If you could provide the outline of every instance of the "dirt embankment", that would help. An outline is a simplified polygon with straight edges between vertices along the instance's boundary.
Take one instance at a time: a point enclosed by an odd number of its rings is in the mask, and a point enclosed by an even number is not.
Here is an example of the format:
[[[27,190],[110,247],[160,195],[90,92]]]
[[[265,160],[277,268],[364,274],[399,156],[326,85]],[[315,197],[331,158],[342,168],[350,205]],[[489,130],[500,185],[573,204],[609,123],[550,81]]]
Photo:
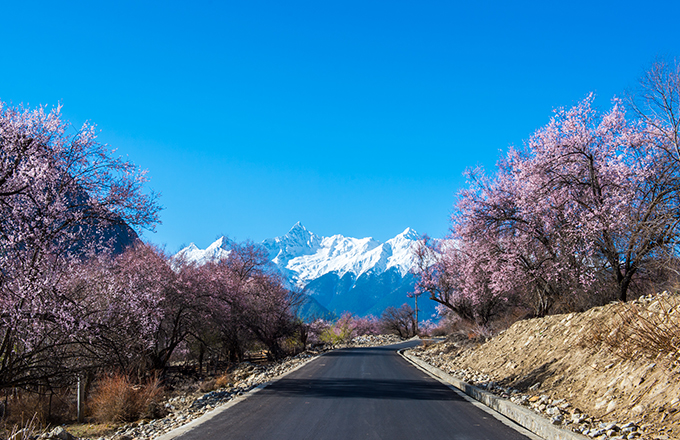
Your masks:
[[[550,416],[550,402],[557,402],[561,413],[554,423],[592,437],[603,438],[680,439],[680,309],[680,296],[663,293],[623,304],[616,303],[583,312],[519,321],[497,336],[482,344],[469,346],[451,340],[417,349],[412,353],[462,379],[491,389]],[[615,422],[617,426],[635,426],[627,432],[600,429]]]

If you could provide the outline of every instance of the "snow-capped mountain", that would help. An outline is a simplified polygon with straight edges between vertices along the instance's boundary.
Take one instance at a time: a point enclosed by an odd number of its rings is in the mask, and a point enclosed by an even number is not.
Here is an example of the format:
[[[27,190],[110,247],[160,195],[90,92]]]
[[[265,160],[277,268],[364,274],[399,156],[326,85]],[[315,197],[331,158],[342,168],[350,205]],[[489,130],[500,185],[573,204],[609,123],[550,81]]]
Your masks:
[[[328,273],[335,273],[341,278],[346,274],[351,273],[357,278],[370,271],[382,273],[392,268],[396,269],[402,277],[408,273],[414,263],[414,258],[411,249],[419,238],[418,234],[410,228],[383,244],[369,237],[360,239],[336,235],[329,237],[320,237],[309,231],[298,221],[286,235],[272,239],[265,240],[263,244],[269,252],[271,260],[288,276],[291,282],[302,287]]]
[[[199,249],[193,242],[185,248],[181,249],[178,253],[173,256],[173,260],[185,262],[194,262],[201,265],[211,261],[217,261],[227,257],[229,255],[232,242],[228,238],[223,236],[214,242],[206,249]]]
[[[410,271],[415,263],[413,249],[420,237],[413,229],[408,228],[395,237],[382,243],[372,238],[354,238],[337,235],[322,237],[310,232],[299,221],[283,236],[264,240],[262,244],[268,252],[271,260],[287,278],[291,285],[301,288],[324,307],[337,314],[347,311],[361,315],[370,314],[379,314],[388,306],[397,306],[410,301],[406,294],[413,290],[415,280]],[[192,244],[178,252],[173,258],[200,264],[227,257],[232,243],[223,236],[203,250]]]

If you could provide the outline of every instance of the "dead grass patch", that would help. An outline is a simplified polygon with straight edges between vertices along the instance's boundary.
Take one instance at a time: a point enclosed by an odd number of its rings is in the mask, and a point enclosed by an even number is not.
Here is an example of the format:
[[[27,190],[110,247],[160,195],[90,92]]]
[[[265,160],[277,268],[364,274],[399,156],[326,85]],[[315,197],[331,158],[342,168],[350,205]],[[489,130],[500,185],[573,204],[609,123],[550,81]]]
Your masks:
[[[95,420],[102,423],[121,423],[134,421],[143,418],[155,418],[159,414],[155,414],[158,401],[164,391],[159,380],[155,378],[143,384],[135,384],[126,375],[118,374],[108,375],[100,379],[94,395],[90,403],[89,407]]]
[[[593,324],[582,340],[581,346],[595,348],[601,346],[607,347],[618,357],[623,360],[633,360],[641,355],[651,358],[665,357],[673,361],[680,361],[680,297],[676,295],[663,295],[648,304],[637,302],[617,305],[614,318],[607,323],[599,322]]]

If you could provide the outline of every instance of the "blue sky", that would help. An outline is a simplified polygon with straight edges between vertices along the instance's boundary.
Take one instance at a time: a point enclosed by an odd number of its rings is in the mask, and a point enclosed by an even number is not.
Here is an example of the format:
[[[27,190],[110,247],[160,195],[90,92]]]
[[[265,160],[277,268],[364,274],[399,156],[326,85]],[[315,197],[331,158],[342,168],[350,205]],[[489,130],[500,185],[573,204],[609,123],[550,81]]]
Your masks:
[[[680,1],[625,2],[479,1],[256,1],[132,2],[9,2],[3,5],[2,52],[0,59],[0,100],[14,104],[63,105],[63,115],[77,126],[89,119],[100,129],[99,139],[150,172],[150,187],[161,194],[163,224],[143,237],[173,252],[191,241],[204,248],[222,233],[236,240],[259,240],[283,234],[298,220],[315,233],[388,239],[409,227],[434,236],[446,235],[455,194],[464,185],[463,170],[478,164],[490,169],[508,145],[518,145],[548,121],[555,107],[570,106],[595,91],[600,107],[608,107],[611,98],[630,88],[656,56],[680,56]]]

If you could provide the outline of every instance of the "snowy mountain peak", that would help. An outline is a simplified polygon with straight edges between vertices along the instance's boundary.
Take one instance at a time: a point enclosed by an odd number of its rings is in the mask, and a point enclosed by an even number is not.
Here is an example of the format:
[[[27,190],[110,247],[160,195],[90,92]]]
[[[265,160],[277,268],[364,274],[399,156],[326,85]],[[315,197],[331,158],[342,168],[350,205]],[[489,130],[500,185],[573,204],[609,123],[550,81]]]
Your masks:
[[[415,278],[409,273],[416,263],[414,251],[421,238],[417,232],[409,228],[383,243],[370,237],[360,238],[345,237],[339,234],[328,237],[318,236],[307,229],[298,221],[286,234],[262,241],[262,245],[267,251],[270,259],[286,278],[289,285],[300,287],[323,308],[335,312],[349,311],[360,315],[381,313],[388,306],[400,307],[407,299],[406,294],[414,288]],[[172,257],[176,263],[193,262],[199,265],[227,257],[235,244],[225,237],[221,237],[205,249],[200,249],[192,243]],[[428,313],[435,313],[432,305]],[[424,304],[422,311],[428,308]]]
[[[368,272],[381,273],[394,268],[403,276],[410,270],[415,261],[412,251],[413,246],[421,237],[410,227],[384,244],[370,237],[358,239],[337,234],[330,237],[320,237],[306,229],[301,223],[297,222],[284,236],[263,240],[262,245],[267,249],[270,259],[292,283],[301,286],[328,273],[334,273],[341,277],[348,273],[354,274],[355,279]],[[232,242],[225,237],[221,237],[204,250],[197,248],[193,243],[176,254],[189,261],[194,261],[199,264],[224,258],[229,255]]]
[[[225,250],[230,250],[230,249],[232,245],[232,241],[227,238],[228,237],[222,236],[210,245],[210,246],[206,249],[214,252],[218,252],[218,249]]]
[[[295,245],[305,247],[315,247],[321,239],[313,233],[309,231],[298,221],[289,231],[289,232],[282,237],[276,239],[274,240],[280,239],[280,242],[284,242],[289,245]]]
[[[192,262],[200,265],[212,261],[218,261],[225,258],[229,255],[233,242],[226,237],[222,236],[204,250],[200,249],[193,243],[178,252],[172,259],[176,262],[182,261],[185,262]]]
[[[308,232],[306,228],[302,224],[300,221],[298,221],[291,228],[288,233],[289,234],[293,234],[298,233],[297,231],[304,233],[304,232]]]
[[[400,237],[411,240],[417,240],[421,239],[421,237],[416,231],[409,227],[407,227],[402,233],[398,234],[395,238]]]

